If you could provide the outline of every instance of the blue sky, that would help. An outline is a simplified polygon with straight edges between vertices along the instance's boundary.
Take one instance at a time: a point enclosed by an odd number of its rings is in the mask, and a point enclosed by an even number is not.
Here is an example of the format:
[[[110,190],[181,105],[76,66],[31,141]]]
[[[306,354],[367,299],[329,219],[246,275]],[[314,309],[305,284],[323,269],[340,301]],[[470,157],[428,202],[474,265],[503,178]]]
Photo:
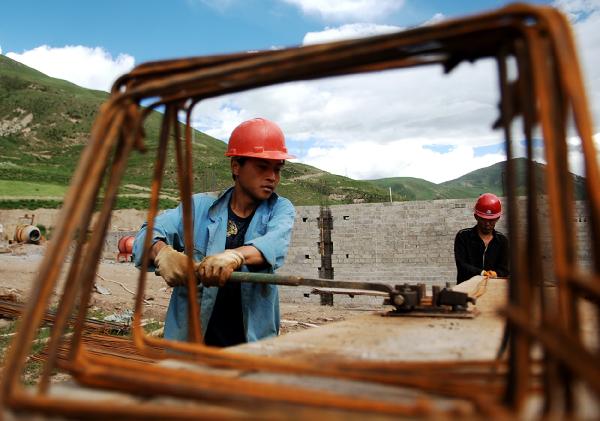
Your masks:
[[[44,1],[5,2],[1,7],[0,53],[49,74],[89,88],[107,90],[117,76],[146,61],[286,47],[388,32],[500,7],[508,2],[487,0],[472,1],[382,0],[214,0]],[[194,115],[194,126],[224,141],[235,125],[248,118],[263,116],[278,122],[284,130],[291,152],[298,156],[298,160],[338,174],[363,179],[398,176],[410,176],[441,182],[504,159],[501,134],[489,128],[496,117],[497,87],[494,63],[482,61],[472,65],[462,65],[446,78],[438,67],[286,84],[218,98],[201,103]],[[537,2],[556,5],[570,15],[576,32],[595,119],[599,120],[600,70],[600,0],[561,0],[556,2]],[[578,170],[576,156],[573,170]]]
[[[123,53],[135,57],[137,63],[183,56],[213,54],[270,48],[274,46],[293,46],[301,44],[305,34],[349,22],[355,23],[356,18],[341,13],[339,19],[314,12],[305,12],[293,2],[274,0],[171,0],[139,0],[67,1],[22,0],[3,3],[1,8],[4,18],[0,27],[0,44],[4,51],[23,52],[44,44],[54,47],[69,45],[101,46],[114,56]],[[451,17],[498,7],[508,2],[495,0],[461,1],[381,1],[382,4],[391,4],[389,15],[369,17],[367,21],[404,27],[419,25],[438,13]],[[394,9],[393,4],[403,5]]]

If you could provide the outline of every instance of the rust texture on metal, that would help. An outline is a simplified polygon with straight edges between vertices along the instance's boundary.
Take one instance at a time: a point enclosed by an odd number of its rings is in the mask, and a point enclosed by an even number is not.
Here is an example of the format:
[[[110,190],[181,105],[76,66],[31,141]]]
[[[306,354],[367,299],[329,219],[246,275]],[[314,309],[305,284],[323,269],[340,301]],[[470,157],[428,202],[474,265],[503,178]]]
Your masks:
[[[77,417],[168,418],[175,419],[270,415],[283,416],[289,408],[346,411],[395,416],[429,416],[457,414],[457,406],[436,407],[436,395],[469,402],[481,417],[508,417],[522,409],[530,394],[541,391],[541,416],[574,414],[574,385],[585,384],[597,400],[600,396],[599,356],[581,341],[577,307],[583,299],[598,307],[600,298],[600,178],[592,132],[592,124],[570,27],[565,17],[552,8],[515,4],[492,12],[381,36],[289,49],[155,62],[141,65],[115,82],[110,99],[102,106],[66,197],[54,237],[42,262],[18,332],[10,348],[3,373],[1,399],[7,409]],[[505,131],[507,159],[508,232],[524,234],[511,244],[512,275],[509,282],[509,305],[505,312],[510,334],[507,360],[424,363],[375,362],[344,360],[321,366],[291,359],[266,358],[218,350],[203,345],[193,269],[191,111],[199,101],[220,95],[285,82],[427,65],[441,65],[448,73],[461,62],[489,58],[497,62],[501,97],[497,127]],[[191,326],[189,342],[174,342],[147,336],[141,326],[143,300],[149,262],[150,235],[146,238],[135,303],[133,341],[144,361],[134,361],[116,356],[89,352],[84,342],[85,318],[111,213],[130,154],[145,151],[143,124],[153,109],[161,109],[163,115],[151,187],[148,230],[153,231],[168,147],[174,145],[184,220],[185,249],[189,259],[188,282]],[[429,396],[408,403],[389,402],[284,384],[272,384],[217,374],[174,369],[164,365],[147,363],[168,358],[191,361],[200,366],[340,379],[416,389]],[[50,373],[58,366],[65,366],[81,385],[145,396],[152,395],[191,399],[223,409],[218,412],[174,405],[121,404],[110,408],[93,401],[66,399],[48,394]],[[577,265],[572,217],[573,191],[568,182],[567,116],[571,114],[582,146],[587,187],[587,207],[593,267],[585,270]],[[72,240],[76,242],[48,344],[43,373],[35,393],[30,393],[20,381],[36,332],[44,322],[49,301],[65,264]],[[543,268],[533,157],[534,130],[541,128],[547,168],[546,184],[551,212],[549,218],[554,260],[553,268]],[[517,217],[512,123],[520,118],[527,147],[527,217]],[[549,271],[556,280],[558,293],[554,301],[543,293],[543,274]],[[541,350],[542,361],[532,361],[533,346]],[[98,217],[91,221],[95,203],[102,196]],[[86,245],[80,232],[85,229],[93,233]],[[76,318],[68,338],[69,349],[65,352],[67,329]],[[186,114],[183,134],[177,115]],[[509,76],[508,61],[514,63],[516,75]]]

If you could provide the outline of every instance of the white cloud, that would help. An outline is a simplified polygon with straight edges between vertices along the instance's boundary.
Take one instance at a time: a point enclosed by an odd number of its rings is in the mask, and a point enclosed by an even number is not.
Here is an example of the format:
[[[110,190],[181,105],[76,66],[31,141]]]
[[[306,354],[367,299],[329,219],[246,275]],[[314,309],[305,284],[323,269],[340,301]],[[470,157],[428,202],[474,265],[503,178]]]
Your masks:
[[[588,100],[597,129],[600,123],[600,32],[598,29],[600,26],[600,0],[561,0],[555,4],[570,17],[574,28],[575,38],[581,63],[585,81]]]
[[[554,2],[554,6],[556,6],[568,16],[573,26],[578,53],[582,67],[588,103],[594,124],[594,137],[599,164],[600,162],[600,127],[600,30],[600,0],[559,0]],[[581,142],[578,137],[574,136],[568,141],[570,170],[584,176],[583,160],[581,149]],[[572,126],[569,133],[575,134]]]
[[[596,11],[600,8],[600,0],[557,0],[553,2],[554,6],[558,8],[562,11],[574,22],[580,19],[585,18],[585,16],[591,12]]]
[[[263,116],[279,123],[285,132],[292,153],[298,156],[300,161],[334,173],[361,179],[401,176],[419,177],[435,182],[450,180],[471,171],[507,159],[503,153],[481,153],[488,145],[491,152],[497,150],[492,146],[503,143],[503,133],[490,127],[498,116],[497,106],[499,99],[496,64],[491,60],[481,60],[473,64],[464,63],[448,75],[443,75],[440,67],[428,67],[285,84],[212,99],[200,105],[194,116],[208,132],[225,141],[237,123],[249,118]],[[588,89],[588,99],[596,122],[600,121],[600,23],[600,0],[588,1],[562,1],[577,17],[574,26]],[[310,44],[388,32],[400,28],[369,24],[351,24],[306,34],[303,43]],[[575,173],[583,174],[579,141],[570,140],[570,167]],[[514,138],[522,138],[520,126],[515,124]],[[524,156],[524,149],[518,144],[515,150],[516,156]],[[428,22],[444,19],[444,15],[436,14]],[[536,159],[543,161],[542,151],[538,151]],[[429,145],[451,146],[432,149]]]
[[[444,14],[440,13],[436,13],[436,14],[422,24],[423,26],[435,24],[440,22],[446,19],[446,17]]]
[[[282,0],[287,3],[299,7],[305,15],[316,16],[328,21],[340,22],[349,21],[372,22],[388,16],[389,14],[398,10],[404,5],[404,0]]]
[[[369,141],[355,142],[345,146],[337,146],[325,149],[317,147],[309,149],[307,159],[311,165],[326,169],[331,172],[357,179],[371,179],[382,178],[404,174],[437,183],[456,178],[476,169],[488,166],[504,159],[504,155],[496,154],[490,154],[480,157],[475,157],[472,148],[465,146],[459,146],[446,153],[435,152],[422,146],[419,139],[402,139],[385,144]],[[376,165],[372,167],[356,165],[364,161],[370,161]],[[448,162],[461,163],[449,167]]]
[[[328,27],[322,31],[316,32],[309,32],[304,36],[303,45],[308,45],[350,39],[365,37],[395,32],[402,30],[401,27],[389,25],[380,25],[369,23],[357,23],[353,24],[348,24],[332,28]]]
[[[457,177],[469,171],[505,159],[497,154],[474,158],[474,147],[501,143],[501,133],[492,131],[490,127],[497,116],[495,106],[497,95],[494,67],[492,61],[483,61],[474,65],[462,65],[450,76],[444,77],[440,68],[422,68],[304,82],[290,83],[212,99],[199,104],[194,116],[197,127],[218,138],[226,140],[232,129],[243,120],[258,116],[269,118],[281,125],[292,148],[290,152],[298,156],[300,161],[334,173],[360,179],[399,176],[419,177],[438,182]],[[450,154],[435,152],[424,146],[433,144],[454,146]]]
[[[6,56],[38,70],[52,77],[64,79],[86,88],[109,91],[112,84],[119,76],[131,70],[135,63],[134,57],[126,54],[120,54],[115,58],[101,47],[92,48],[83,46],[68,46],[56,48],[43,45],[21,53],[7,52]]]

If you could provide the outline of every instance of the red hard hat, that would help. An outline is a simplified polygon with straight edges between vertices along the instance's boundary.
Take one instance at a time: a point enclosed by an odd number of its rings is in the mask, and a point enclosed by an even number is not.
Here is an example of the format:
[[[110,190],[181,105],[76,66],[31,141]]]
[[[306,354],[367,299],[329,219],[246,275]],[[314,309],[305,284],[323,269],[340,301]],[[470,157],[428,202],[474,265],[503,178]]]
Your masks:
[[[502,213],[501,204],[499,198],[495,195],[491,193],[483,193],[478,199],[476,203],[474,211],[475,215],[476,215],[485,219],[495,219],[500,217]]]
[[[239,156],[268,159],[281,160],[295,158],[294,156],[287,153],[284,135],[281,129],[273,122],[263,118],[255,118],[241,123],[233,131],[230,137],[227,150],[224,156]]]

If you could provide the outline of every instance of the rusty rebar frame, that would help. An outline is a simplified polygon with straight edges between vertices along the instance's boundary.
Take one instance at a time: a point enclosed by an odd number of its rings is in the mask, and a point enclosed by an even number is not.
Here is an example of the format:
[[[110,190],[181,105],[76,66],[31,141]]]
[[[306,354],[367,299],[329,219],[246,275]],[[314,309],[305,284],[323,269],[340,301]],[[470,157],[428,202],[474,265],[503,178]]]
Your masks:
[[[395,404],[264,383],[191,372],[90,354],[82,345],[83,323],[103,242],[127,159],[133,150],[143,151],[143,120],[159,105],[165,108],[151,191],[147,230],[151,233],[156,215],[168,143],[173,136],[184,217],[185,251],[189,258],[188,285],[190,304],[190,344],[147,337],[141,328],[142,302],[149,260],[150,240],[146,239],[135,304],[133,339],[141,354],[154,359],[180,358],[215,367],[323,376],[415,388],[429,393],[471,401],[482,414],[501,416],[507,413],[500,400],[517,412],[537,383],[531,358],[532,345],[541,344],[545,413],[572,413],[574,382],[584,381],[600,401],[599,357],[580,343],[577,306],[582,298],[600,306],[600,179],[582,79],[568,22],[555,9],[515,4],[493,12],[390,35],[283,50],[166,61],[141,65],[115,83],[110,100],[102,106],[75,174],[53,240],[40,267],[37,281],[22,320],[22,326],[9,351],[0,396],[7,407],[73,416],[106,416],[107,410],[92,403],[67,401],[48,395],[48,385],[71,313],[78,311],[68,362],[69,372],[83,384],[105,389],[188,398],[220,404],[235,404],[242,415],[257,414],[248,403],[259,399],[265,407],[276,411],[282,404],[362,411],[393,415],[433,415],[438,410],[429,403]],[[219,95],[284,82],[441,63],[448,73],[462,61],[493,57],[498,64],[501,97],[499,127],[504,128],[507,150],[508,225],[510,234],[525,228],[525,241],[515,241],[511,248],[512,270],[507,318],[511,334],[508,367],[498,361],[470,362],[402,363],[335,361],[320,369],[303,362],[224,353],[201,344],[195,281],[193,273],[191,109],[198,101]],[[569,185],[566,151],[567,113],[572,113],[583,149],[587,183],[587,209],[591,226],[592,273],[584,273],[576,263],[574,233],[571,222],[573,194]],[[551,306],[543,292],[536,191],[532,160],[532,132],[538,124],[542,128],[547,164],[547,183],[555,274],[559,291],[557,303]],[[78,242],[58,308],[43,373],[36,394],[28,394],[19,380],[71,242],[76,237]],[[523,223],[516,215],[511,125],[515,117],[522,117],[528,157],[527,219]],[[113,409],[121,417],[232,417],[240,413],[171,408],[149,411],[143,406],[134,404]],[[105,198],[84,255],[83,236],[77,234],[90,226],[93,208],[106,172]],[[517,63],[518,79],[509,81],[506,61],[511,56]],[[181,110],[187,114],[183,148],[177,115]],[[474,377],[458,380],[447,376],[453,372],[470,373]],[[139,103],[152,97],[157,100],[144,110]],[[564,317],[555,317],[549,309],[557,306]],[[557,392],[564,396],[562,407],[553,398]]]

